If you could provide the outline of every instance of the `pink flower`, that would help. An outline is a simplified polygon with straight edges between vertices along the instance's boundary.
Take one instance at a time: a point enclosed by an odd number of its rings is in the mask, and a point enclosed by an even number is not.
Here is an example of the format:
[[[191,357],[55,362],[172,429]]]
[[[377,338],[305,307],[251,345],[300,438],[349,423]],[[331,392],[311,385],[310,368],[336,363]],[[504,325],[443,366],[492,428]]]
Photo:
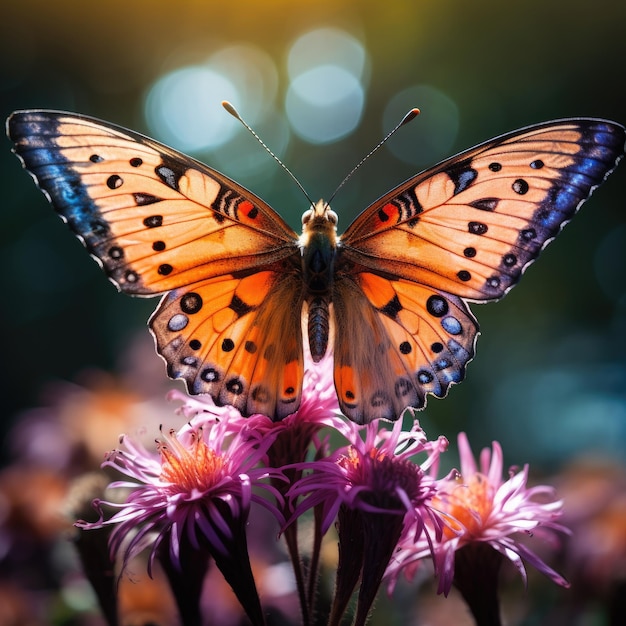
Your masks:
[[[98,501],[94,503],[101,512],[101,518],[95,523],[79,522],[79,526],[86,530],[113,527],[108,545],[113,555],[122,552],[124,566],[133,557],[146,548],[150,549],[150,568],[156,556],[179,569],[185,569],[186,559],[195,552],[210,554],[234,590],[253,622],[261,613],[250,567],[245,534],[245,526],[252,501],[257,502],[271,511],[281,524],[284,518],[276,506],[267,498],[254,491],[255,486],[280,503],[282,499],[275,488],[264,481],[269,478],[280,479],[281,471],[258,466],[275,438],[263,435],[254,427],[255,420],[238,418],[228,409],[228,419],[220,419],[221,409],[215,407],[210,415],[204,412],[194,418],[177,433],[173,430],[159,438],[156,443],[156,453],[152,453],[128,437],[122,437],[120,449],[111,453],[103,465],[116,469],[133,480],[112,482],[110,488],[131,490],[123,503]],[[110,519],[104,519],[103,506],[118,510]]]
[[[461,471],[452,473],[438,483],[438,492],[432,505],[446,516],[447,524],[443,529],[443,539],[434,546],[436,571],[439,577],[438,592],[447,595],[453,583],[462,591],[469,586],[476,591],[479,576],[486,575],[494,588],[501,557],[510,559],[526,583],[525,561],[560,585],[568,587],[567,581],[545,563],[519,539],[523,536],[529,537],[544,530],[569,532],[557,522],[561,514],[562,502],[555,499],[554,488],[547,486],[527,487],[528,465],[520,471],[510,470],[508,480],[503,480],[503,457],[500,445],[494,441],[492,450],[482,449],[479,467],[475,461],[465,433],[460,433],[458,437]],[[430,553],[430,547],[420,537],[405,536],[394,557],[394,562],[386,574],[393,580],[401,570],[411,571],[418,561]]]
[[[340,506],[344,505],[366,512],[400,514],[407,517],[408,527],[415,525],[421,528],[423,514],[440,527],[439,517],[431,510],[430,503],[435,493],[435,480],[430,476],[429,469],[437,466],[440,453],[447,449],[447,441],[442,437],[434,442],[427,441],[426,436],[416,419],[409,431],[402,431],[402,420],[397,421],[391,430],[379,429],[381,422],[377,420],[364,426],[342,420],[335,428],[349,441],[349,445],[338,449],[333,455],[308,464],[302,464],[302,468],[313,470],[291,488],[289,494],[293,498],[309,494],[297,507],[296,517],[308,509],[321,504],[324,508],[323,529],[325,533],[332,523]],[[412,457],[422,453],[428,455],[421,465],[412,462]]]
[[[338,429],[350,443],[327,457],[308,463],[295,464],[298,469],[311,471],[291,486],[288,495],[297,502],[291,521],[313,507],[321,520],[322,533],[326,532],[336,517],[339,540],[339,559],[334,600],[329,625],[339,624],[357,583],[361,581],[354,625],[364,624],[391,556],[402,534],[411,531],[414,537],[425,535],[427,543],[432,543],[430,532],[440,539],[443,523],[432,506],[436,482],[428,472],[437,465],[440,453],[448,446],[444,437],[435,442],[428,442],[416,419],[409,431],[403,432],[400,419],[391,430],[379,429],[379,420],[362,427],[351,422],[341,422]],[[425,454],[426,458],[420,466],[411,459],[418,454]]]

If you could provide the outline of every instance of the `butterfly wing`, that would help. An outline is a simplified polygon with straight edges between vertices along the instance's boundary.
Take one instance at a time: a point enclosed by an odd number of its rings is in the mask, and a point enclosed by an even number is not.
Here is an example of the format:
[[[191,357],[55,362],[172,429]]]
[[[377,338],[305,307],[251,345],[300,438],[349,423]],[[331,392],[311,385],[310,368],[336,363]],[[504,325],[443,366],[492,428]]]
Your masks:
[[[597,187],[610,173],[624,153],[624,128],[612,122],[590,119],[571,119],[542,124],[504,135],[449,159],[403,183],[366,209],[341,236],[342,261],[337,270],[362,288],[366,298],[355,307],[345,306],[344,327],[360,326],[366,310],[369,321],[379,319],[374,335],[368,334],[367,343],[385,355],[379,368],[365,357],[358,346],[344,342],[338,330],[335,341],[335,377],[343,410],[354,410],[366,422],[381,411],[371,405],[383,394],[390,398],[384,411],[395,418],[405,398],[423,406],[425,393],[443,396],[451,383],[462,380],[465,366],[471,358],[478,328],[465,301],[485,302],[499,299],[516,284],[521,275]],[[359,408],[350,408],[344,393],[354,393],[343,372],[351,370],[354,380],[360,380]]]
[[[371,272],[364,271],[352,276],[343,276],[337,280],[334,293],[335,332],[334,351],[335,383],[342,412],[357,423],[365,423],[377,418],[395,420],[407,406],[424,407],[427,393],[443,398],[449,386],[462,380],[466,365],[473,356],[478,327],[474,317],[463,300],[454,295],[402,279],[390,279]]]
[[[120,290],[130,294],[147,295],[161,293],[208,278],[261,267],[281,261],[293,255],[297,248],[297,235],[268,205],[238,184],[212,169],[147,137],[92,118],[57,111],[17,111],[8,120],[8,135],[15,144],[15,151],[54,206]]]
[[[268,205],[233,181],[202,164],[142,135],[86,117],[55,111],[17,111],[8,120],[8,133],[20,158],[54,206],[120,290],[133,295],[166,294],[150,323],[159,350],[172,376],[184,378],[191,393],[210,393],[218,403],[234,404],[246,414],[261,409],[270,416],[281,417],[297,408],[303,375],[300,318],[291,305],[301,297],[300,256],[296,235]],[[246,350],[256,344],[258,351]]]
[[[545,123],[502,136],[449,159],[403,183],[365,210],[340,238],[350,259],[379,272],[389,273],[475,301],[488,301],[500,298],[518,281],[522,273],[570,219],[592,192],[612,171],[624,152],[624,128],[612,122],[589,119],[578,119]]]
[[[172,291],[164,297],[150,322],[160,352],[167,362],[169,375],[173,378],[184,378],[191,393],[209,393],[219,405],[233,405],[244,415],[261,413],[279,420],[294,412],[299,405],[304,371],[301,322],[302,301],[301,277],[296,273],[273,272],[265,270],[242,276],[225,275]]]

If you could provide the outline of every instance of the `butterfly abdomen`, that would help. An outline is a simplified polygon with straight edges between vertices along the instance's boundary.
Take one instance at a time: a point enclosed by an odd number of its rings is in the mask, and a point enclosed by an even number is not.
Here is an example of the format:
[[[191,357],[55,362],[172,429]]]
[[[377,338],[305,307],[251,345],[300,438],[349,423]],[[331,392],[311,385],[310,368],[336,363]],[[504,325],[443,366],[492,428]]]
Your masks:
[[[327,299],[320,297],[314,297],[308,303],[308,320],[307,329],[311,356],[314,362],[319,362],[325,354],[327,348],[330,330],[330,313]]]

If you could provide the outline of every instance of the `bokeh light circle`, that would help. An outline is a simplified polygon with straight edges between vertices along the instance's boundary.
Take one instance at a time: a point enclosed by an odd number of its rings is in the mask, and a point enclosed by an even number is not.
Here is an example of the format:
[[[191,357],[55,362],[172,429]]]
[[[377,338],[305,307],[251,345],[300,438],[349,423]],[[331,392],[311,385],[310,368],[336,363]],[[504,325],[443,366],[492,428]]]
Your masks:
[[[362,81],[366,81],[368,69],[367,56],[364,46],[354,37],[346,32],[336,28],[320,28],[306,33],[298,38],[291,46],[288,56],[288,73],[291,80],[317,66],[330,65],[341,67],[348,72]]]
[[[201,66],[189,66],[169,73],[157,80],[150,90],[146,99],[145,112],[148,125],[152,134],[166,143],[174,145],[181,150],[193,152],[218,146],[229,140],[237,130],[238,123],[225,113],[220,104],[222,100],[238,101],[240,97],[239,91],[231,81],[221,74],[209,68]]]
[[[267,53],[256,47],[248,44],[234,44],[218,50],[201,63],[180,67],[160,77],[151,88],[146,98],[145,112],[150,131],[157,137],[185,151],[196,152],[217,148],[229,141],[241,129],[240,125],[220,107],[222,100],[229,100],[238,108],[249,123],[255,124],[274,111],[278,82],[278,73],[275,65]]]
[[[304,34],[296,40],[290,49],[288,57],[288,72],[291,81],[285,99],[285,108],[288,121],[296,134],[309,143],[322,144],[339,140],[349,134],[357,127],[363,112],[368,69],[367,55],[363,46],[356,38],[341,30],[332,28],[321,28]]]
[[[362,114],[364,102],[364,91],[358,80],[344,69],[336,66],[324,65],[312,69],[298,76],[291,84],[287,93],[285,107],[288,120],[296,134],[307,141],[318,144],[327,143],[338,140],[353,131],[359,123]]]
[[[268,54],[258,47],[248,44],[236,44],[220,49],[209,58],[207,66],[229,79],[235,86],[239,95],[239,100],[233,102],[249,123],[256,124],[267,113],[274,109],[278,87],[278,73],[275,63]],[[224,97],[219,100],[227,99]]]
[[[433,164],[450,154],[458,133],[460,121],[458,107],[452,99],[440,90],[428,85],[415,85],[398,93],[390,100],[383,114],[383,131],[387,132],[396,125],[411,108],[418,107],[422,113],[411,125],[409,129],[399,132],[385,145],[398,159],[422,167]]]

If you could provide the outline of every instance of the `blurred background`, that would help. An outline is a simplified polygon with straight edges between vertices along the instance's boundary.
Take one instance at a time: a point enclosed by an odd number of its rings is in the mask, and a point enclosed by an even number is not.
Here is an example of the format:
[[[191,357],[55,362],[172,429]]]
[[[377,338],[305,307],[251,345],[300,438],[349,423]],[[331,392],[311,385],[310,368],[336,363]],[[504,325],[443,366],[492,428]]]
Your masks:
[[[585,115],[626,122],[625,3],[580,0],[507,2],[310,0],[251,2],[110,0],[98,3],[23,0],[4,4],[0,26],[0,114],[4,118],[17,108],[52,108],[88,114],[140,131],[208,163],[261,196],[297,230],[307,201],[277,165],[219,105],[228,98],[299,179],[312,198],[328,197],[346,174],[412,106],[423,110],[419,118],[400,132],[348,182],[333,203],[342,230],[376,198],[411,175],[456,152],[515,128],[551,119]],[[431,439],[442,433],[455,442],[457,431],[467,430],[475,450],[499,439],[508,464],[528,463],[544,483],[546,474],[571,497],[572,525],[588,523],[580,536],[588,537],[589,553],[562,555],[564,576],[578,580],[590,598],[578,612],[582,624],[605,624],[626,572],[626,492],[623,471],[626,455],[626,167],[623,163],[502,303],[473,307],[483,330],[466,381],[442,400],[432,399],[421,417]],[[172,410],[159,404],[165,389],[179,386],[165,381],[165,368],[153,350],[145,322],[159,300],[139,300],[118,294],[38,191],[4,141],[0,159],[4,201],[0,231],[2,282],[0,378],[2,457],[7,472],[20,461],[47,458],[54,469],[76,462],[76,449],[54,457],[80,429],[93,438],[95,458],[116,445],[117,434],[128,427],[114,420],[125,412],[137,427],[148,413],[160,424]],[[587,595],[551,589],[541,592],[536,608],[516,612],[510,623],[558,623],[559,607]],[[0,537],[0,558],[12,554],[13,535],[6,530]],[[9,519],[6,488],[0,486],[0,523]],[[64,435],[51,426],[62,419]],[[103,419],[87,425],[93,412]],[[593,570],[593,584],[583,574]]]

